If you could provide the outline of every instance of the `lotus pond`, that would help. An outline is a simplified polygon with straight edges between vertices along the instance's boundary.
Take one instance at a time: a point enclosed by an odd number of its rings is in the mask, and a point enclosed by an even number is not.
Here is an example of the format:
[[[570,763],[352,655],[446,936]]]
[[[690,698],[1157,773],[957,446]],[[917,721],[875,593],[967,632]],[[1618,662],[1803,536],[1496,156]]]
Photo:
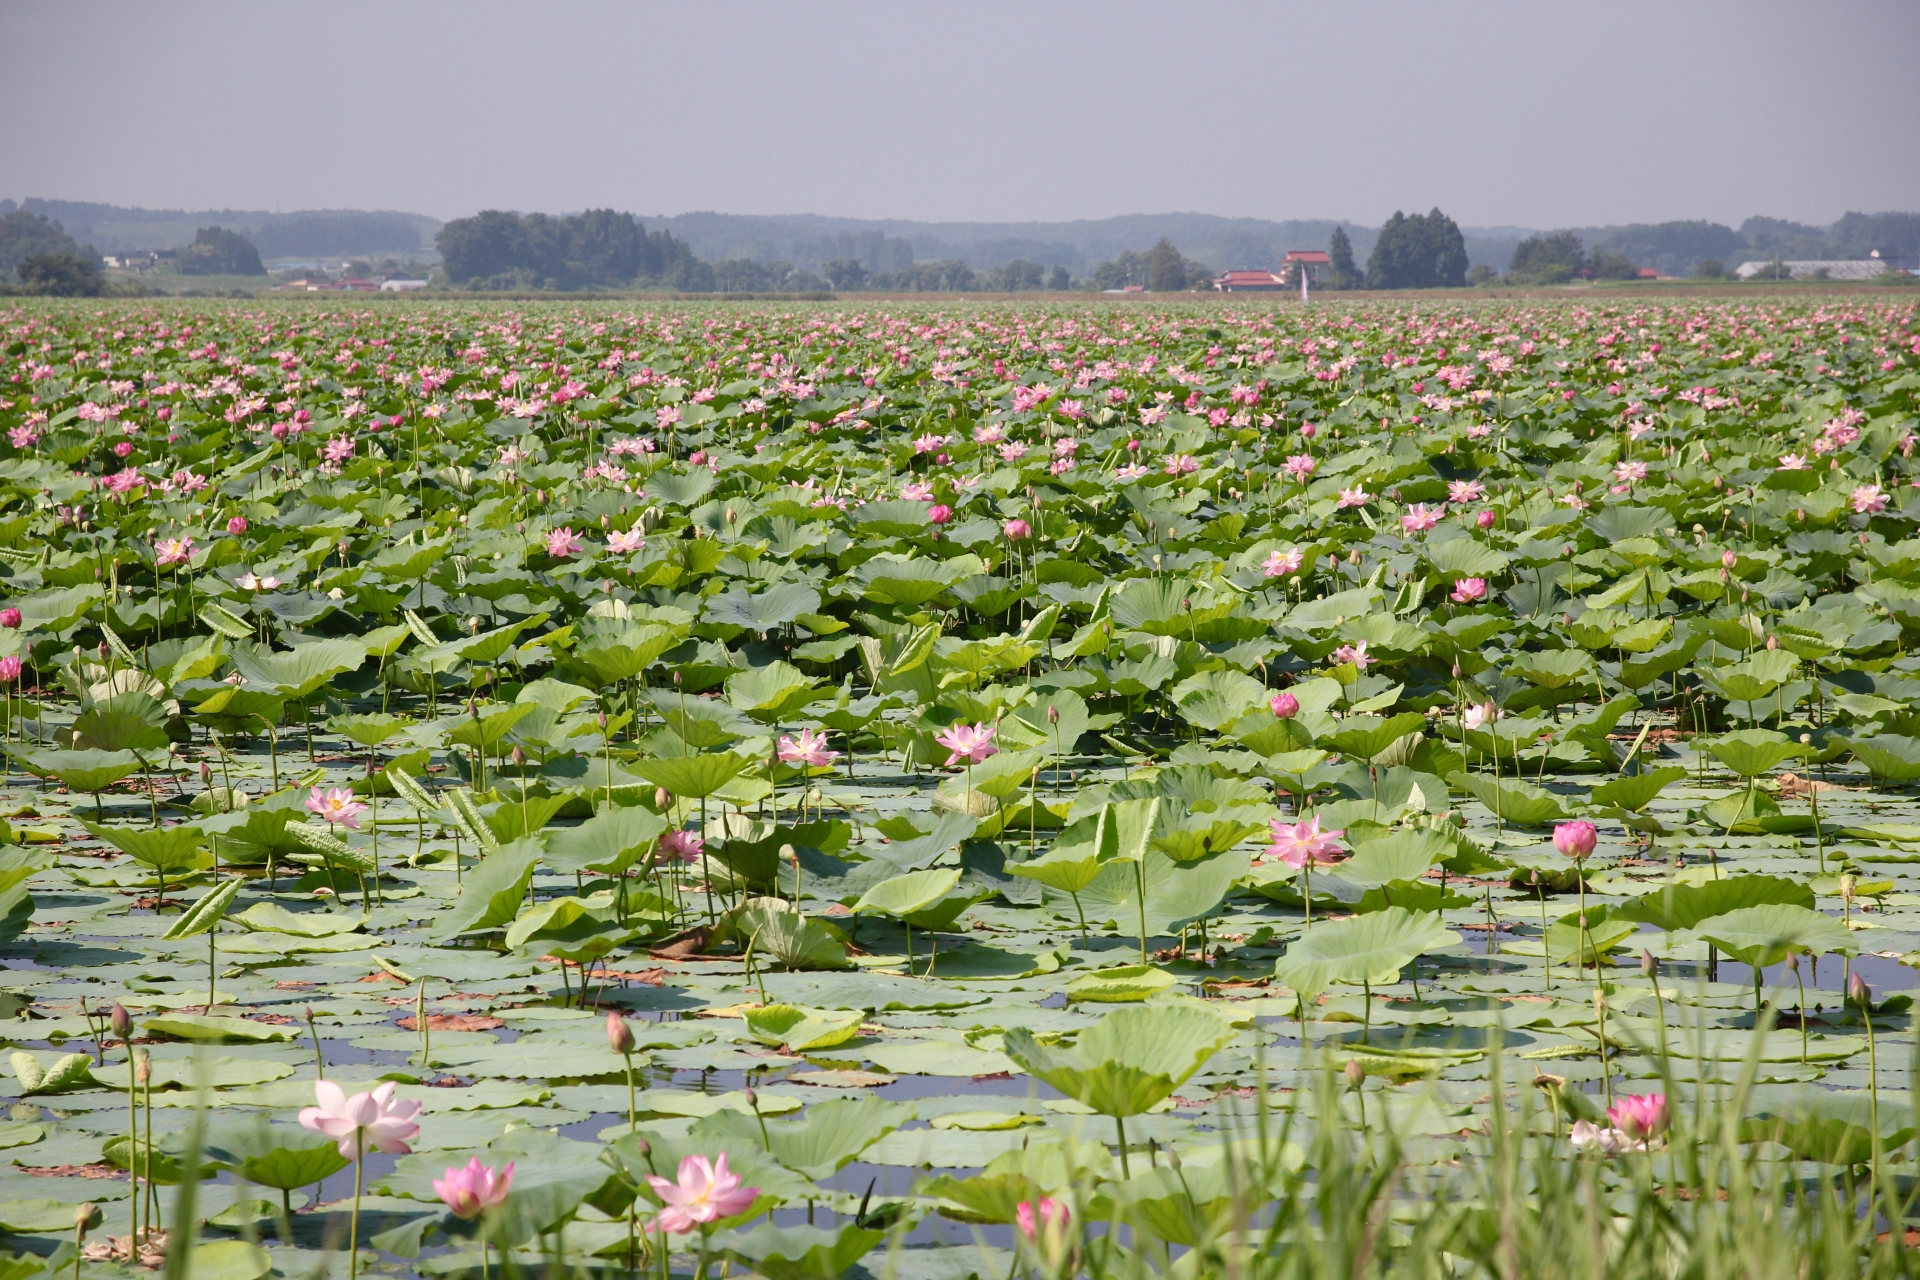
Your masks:
[[[0,312],[1,1009],[13,1076],[0,1195],[3,1277],[605,1274],[818,1276],[1906,1275],[1917,1239],[1911,988],[1920,957],[1920,476],[1916,308],[1870,295],[1814,303],[774,308],[709,305],[19,306]]]

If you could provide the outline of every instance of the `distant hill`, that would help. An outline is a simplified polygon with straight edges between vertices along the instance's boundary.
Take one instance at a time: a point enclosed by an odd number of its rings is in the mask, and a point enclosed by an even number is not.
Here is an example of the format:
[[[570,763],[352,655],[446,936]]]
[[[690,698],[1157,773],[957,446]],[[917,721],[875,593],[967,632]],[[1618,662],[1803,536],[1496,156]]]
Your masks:
[[[326,210],[275,213],[253,210],[155,210],[31,197],[20,201],[0,199],[0,216],[19,208],[56,220],[78,241],[90,243],[105,254],[180,247],[194,242],[197,229],[215,224],[241,233],[254,243],[263,258],[321,258],[371,254],[430,255],[441,222],[423,215],[386,211]]]
[[[1192,213],[1139,214],[1068,222],[925,222],[812,215],[749,215],[697,212],[668,216],[640,216],[646,230],[669,232],[709,264],[731,260],[780,261],[810,273],[837,259],[855,259],[872,272],[898,272],[917,262],[957,259],[981,273],[1020,259],[1088,276],[1099,263],[1167,238],[1186,256],[1216,269],[1272,267],[1291,248],[1324,248],[1335,225],[1344,227],[1363,265],[1379,230],[1335,219],[1273,220]],[[372,254],[430,256],[442,222],[426,215],[394,211],[312,210],[278,213],[250,210],[153,210],[28,197],[0,200],[0,216],[18,207],[58,220],[72,237],[108,253],[190,245],[199,227],[217,224],[246,234],[267,261]],[[1571,228],[1589,247],[1623,255],[1664,275],[1690,275],[1704,259],[1718,259],[1731,268],[1748,261],[1862,258],[1875,249],[1910,266],[1920,262],[1920,213],[1849,213],[1827,228],[1766,217],[1750,217],[1737,228],[1701,221]],[[1504,272],[1520,240],[1544,231],[1514,226],[1462,227],[1470,264]]]

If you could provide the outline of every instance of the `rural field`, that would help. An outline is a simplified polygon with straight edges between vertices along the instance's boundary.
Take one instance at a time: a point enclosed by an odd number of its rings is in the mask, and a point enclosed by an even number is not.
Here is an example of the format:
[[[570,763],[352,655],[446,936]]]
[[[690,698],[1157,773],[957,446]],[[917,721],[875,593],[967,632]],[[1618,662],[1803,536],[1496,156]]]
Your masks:
[[[0,961],[10,1109],[0,1126],[0,1277],[634,1276],[899,1277],[1823,1277],[1920,1271],[1913,990],[1920,961],[1920,306],[1866,290],[1809,297],[1094,305],[40,302],[0,307]]]

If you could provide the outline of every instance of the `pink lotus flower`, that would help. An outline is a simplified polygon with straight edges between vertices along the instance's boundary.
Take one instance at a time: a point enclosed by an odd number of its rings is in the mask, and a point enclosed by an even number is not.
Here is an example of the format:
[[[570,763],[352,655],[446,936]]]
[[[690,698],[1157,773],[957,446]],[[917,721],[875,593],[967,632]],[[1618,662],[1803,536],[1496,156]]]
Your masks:
[[[658,844],[659,851],[664,855],[692,863],[698,862],[704,854],[704,840],[693,832],[685,830],[676,830],[660,836]]]
[[[994,423],[976,428],[972,438],[977,444],[988,445],[1000,443],[1006,437],[1003,424]]]
[[[1373,496],[1366,491],[1363,486],[1356,485],[1339,491],[1336,509],[1346,509],[1364,506],[1371,502]]]
[[[8,655],[0,658],[0,684],[12,684],[18,680],[21,674],[23,664],[21,658],[17,655]]]
[[[1648,477],[1648,468],[1646,463],[1637,461],[1622,461],[1614,469],[1614,477],[1616,481],[1628,484],[1644,480]]]
[[[1424,503],[1414,503],[1400,519],[1403,532],[1410,534],[1427,532],[1437,526],[1444,513],[1444,505],[1434,508],[1428,508]]]
[[[1303,482],[1311,477],[1317,467],[1317,460],[1310,455],[1288,455],[1282,467],[1283,472],[1291,479]]]
[[[1025,540],[1031,536],[1031,527],[1025,519],[1015,518],[1006,521],[1003,526],[1003,534],[1010,541]]]
[[[808,767],[829,767],[840,753],[828,749],[826,735],[811,729],[803,729],[797,738],[784,736],[779,739],[777,746],[778,759],[786,763],[800,763]]]
[[[1853,511],[1857,514],[1876,514],[1885,511],[1889,498],[1876,483],[1853,488],[1850,498]]]
[[[195,550],[192,538],[168,538],[155,544],[156,565],[165,567],[190,561]]]
[[[1625,1152],[1644,1149],[1644,1143],[1636,1143],[1622,1130],[1609,1127],[1603,1128],[1590,1121],[1580,1120],[1573,1125],[1569,1137],[1570,1144],[1578,1153],[1593,1152],[1607,1156],[1619,1155]]]
[[[1463,727],[1472,731],[1503,718],[1504,714],[1492,702],[1472,705],[1467,707],[1462,718]]]
[[[1738,556],[1736,552],[1730,548],[1723,551],[1720,561],[1724,569],[1731,570],[1737,566]]]
[[[1579,862],[1594,853],[1597,842],[1597,827],[1590,821],[1582,819],[1557,824],[1551,837],[1555,849],[1563,855]]]
[[[403,1155],[412,1151],[409,1142],[420,1133],[416,1119],[423,1107],[419,1101],[394,1101],[395,1082],[387,1081],[370,1092],[356,1094],[349,1098],[337,1083],[323,1079],[315,1081],[316,1106],[302,1109],[297,1117],[304,1128],[334,1138],[342,1156],[353,1161],[370,1149]]]
[[[1614,1126],[1636,1141],[1644,1141],[1658,1136],[1666,1130],[1670,1119],[1665,1094],[1642,1095],[1630,1095],[1620,1100],[1607,1110],[1607,1116]]]
[[[1448,502],[1456,504],[1461,504],[1478,501],[1484,496],[1484,490],[1480,482],[1473,480],[1451,481],[1448,486]]]
[[[244,517],[236,516],[229,519],[226,525],[227,531],[230,535],[238,536],[246,533],[249,527],[249,523]]]
[[[1457,580],[1448,598],[1454,602],[1462,604],[1474,602],[1486,598],[1488,587],[1486,579],[1475,577]]]
[[[264,577],[249,572],[238,576],[235,580],[236,584],[246,590],[252,591],[265,590],[272,590],[280,586],[280,581],[276,576],[270,575]]]
[[[1364,672],[1375,660],[1368,652],[1368,642],[1363,641],[1356,645],[1341,645],[1333,655],[1336,664],[1353,663],[1359,671]]]
[[[19,608],[9,607],[0,610],[0,627],[16,629],[22,626],[23,616]]]
[[[1028,450],[1026,445],[1017,441],[1010,441],[999,445],[997,451],[1002,460],[1009,462],[1017,461],[1025,456]]]
[[[511,1161],[498,1171],[484,1165],[474,1156],[464,1168],[448,1167],[444,1178],[432,1181],[433,1190],[457,1219],[470,1220],[504,1202],[511,1188],[515,1165]]]
[[[727,1169],[727,1155],[723,1152],[712,1163],[703,1155],[688,1155],[680,1163],[677,1183],[655,1175],[648,1175],[648,1184],[666,1206],[654,1217],[654,1227],[664,1233],[684,1234],[722,1219],[737,1216],[750,1208],[759,1194],[758,1188],[741,1186],[741,1179]]]
[[[1478,513],[1475,522],[1480,529],[1485,530],[1492,529],[1496,522],[1496,514],[1491,508]]]
[[[553,558],[567,558],[579,553],[585,546],[585,542],[568,527],[563,527],[549,533],[545,539],[547,553]]]
[[[640,527],[636,526],[630,530],[612,532],[607,538],[607,547],[609,551],[618,554],[628,554],[646,548]]]
[[[1052,1239],[1063,1235],[1072,1220],[1068,1205],[1057,1199],[1043,1195],[1036,1201],[1022,1201],[1015,1207],[1018,1230],[1026,1240],[1037,1242],[1043,1233]]]
[[[1804,470],[1808,468],[1808,459],[1803,455],[1795,453],[1790,453],[1780,456],[1777,470],[1792,471]]]
[[[1300,706],[1296,696],[1287,692],[1280,692],[1273,695],[1268,704],[1271,712],[1276,718],[1287,719],[1299,714]]]
[[[1335,861],[1335,855],[1343,850],[1339,840],[1344,834],[1343,830],[1321,831],[1318,815],[1308,821],[1290,825],[1277,819],[1268,821],[1273,842],[1265,851],[1266,856],[1277,858],[1294,870],[1301,870],[1310,863],[1328,864]]]
[[[942,525],[951,521],[954,513],[951,506],[944,504],[935,504],[929,508],[928,517],[930,523],[937,526]]]
[[[1298,572],[1304,563],[1304,553],[1296,549],[1285,552],[1274,551],[1263,561],[1261,566],[1264,577],[1269,579],[1290,576]]]
[[[1178,476],[1190,474],[1198,471],[1199,464],[1196,458],[1188,454],[1181,454],[1170,457],[1166,462],[1163,468],[1164,473],[1170,476]]]
[[[999,749],[992,744],[997,730],[994,726],[982,723],[974,725],[954,725],[935,738],[937,744],[949,750],[950,754],[945,764],[952,766],[964,760],[970,764],[977,764],[997,753]]]
[[[359,816],[368,811],[369,806],[357,801],[350,789],[334,788],[324,791],[317,785],[312,787],[305,803],[307,810],[317,815],[330,824],[344,825],[354,830],[360,830]]]

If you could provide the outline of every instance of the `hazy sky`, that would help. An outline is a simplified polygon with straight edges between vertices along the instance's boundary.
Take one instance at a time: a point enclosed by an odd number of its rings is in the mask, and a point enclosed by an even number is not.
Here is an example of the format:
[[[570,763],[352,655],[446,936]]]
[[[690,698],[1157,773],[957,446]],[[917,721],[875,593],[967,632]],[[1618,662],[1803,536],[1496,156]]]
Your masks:
[[[1271,218],[1340,217],[1375,225],[1396,209],[1442,208],[1465,225],[1558,226],[1701,217],[1735,224],[1754,212],[1824,224],[1846,211],[1920,210],[1920,3],[1878,2],[1365,3],[884,2],[502,3],[477,0],[113,3],[0,0],[0,194],[183,208],[392,208],[448,218],[487,208],[825,214],[929,220],[1065,220],[1144,212],[1192,211]]]

